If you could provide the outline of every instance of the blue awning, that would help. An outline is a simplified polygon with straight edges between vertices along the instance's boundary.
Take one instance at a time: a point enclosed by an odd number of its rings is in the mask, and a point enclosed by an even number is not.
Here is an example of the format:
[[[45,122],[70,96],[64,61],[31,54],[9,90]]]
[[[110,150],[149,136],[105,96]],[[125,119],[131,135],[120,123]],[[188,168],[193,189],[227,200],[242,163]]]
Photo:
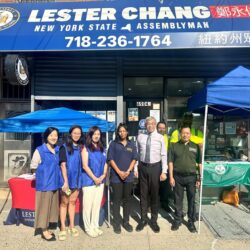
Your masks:
[[[250,0],[226,0],[211,0],[189,1],[175,0],[171,1],[118,0],[112,1],[49,3],[0,4],[0,51],[12,52],[27,51],[44,51],[107,50],[148,49],[202,48],[250,47],[249,30],[250,10],[249,12]]]
[[[41,133],[45,131],[49,127],[55,127],[59,129],[59,132],[68,132],[70,127],[73,125],[77,125],[81,126],[84,132],[88,131],[90,127],[94,126],[98,126],[102,132],[115,131],[115,124],[111,122],[97,118],[85,113],[66,108],[54,108],[56,109],[41,110],[29,113],[11,118],[2,120],[0,120],[0,132],[24,132]]]
[[[241,66],[240,66],[230,72],[223,77],[212,83],[207,85],[207,86],[193,96],[188,100],[188,111],[201,112],[204,108],[206,104],[210,106],[209,113],[218,114],[224,114],[242,116],[250,116],[250,70]]]

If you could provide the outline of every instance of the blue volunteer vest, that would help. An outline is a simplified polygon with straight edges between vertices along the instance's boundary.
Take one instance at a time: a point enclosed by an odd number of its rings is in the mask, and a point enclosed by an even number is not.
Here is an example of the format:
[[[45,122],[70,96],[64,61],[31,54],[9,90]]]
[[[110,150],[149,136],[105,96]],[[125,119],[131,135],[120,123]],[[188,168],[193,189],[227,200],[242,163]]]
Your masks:
[[[68,184],[70,189],[80,188],[81,186],[81,178],[80,180],[82,169],[81,150],[82,149],[78,146],[73,146],[74,151],[73,154],[69,154],[69,153],[67,150],[66,144],[62,145],[64,146],[66,153],[67,160],[66,165],[67,170]],[[64,182],[64,180],[61,172],[61,186],[63,186]]]
[[[100,177],[103,174],[104,168],[106,161],[106,153],[99,150],[91,151],[87,148],[88,154],[88,165],[93,173],[96,177]],[[83,170],[82,179],[82,186],[93,186],[95,185],[94,181],[90,178],[88,174]]]
[[[52,191],[56,190],[60,188],[60,178],[59,157],[59,148],[57,145],[55,148],[55,155],[51,152],[50,152],[45,143],[40,146],[37,149],[39,153],[41,158],[41,162],[38,166],[37,170],[36,171],[36,190],[39,191]]]

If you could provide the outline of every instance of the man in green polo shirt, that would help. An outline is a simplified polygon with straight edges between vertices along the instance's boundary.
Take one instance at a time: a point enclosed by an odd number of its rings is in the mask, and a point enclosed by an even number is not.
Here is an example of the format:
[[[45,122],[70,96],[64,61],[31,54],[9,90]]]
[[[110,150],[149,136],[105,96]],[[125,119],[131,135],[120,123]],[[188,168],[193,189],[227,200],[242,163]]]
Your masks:
[[[182,220],[183,199],[184,193],[184,188],[186,188],[188,204],[188,228],[190,232],[196,232],[196,229],[194,223],[196,221],[195,210],[195,195],[196,187],[200,187],[200,175],[197,179],[197,170],[196,166],[198,163],[199,169],[199,173],[201,173],[201,154],[200,149],[198,145],[190,141],[191,133],[191,129],[187,126],[183,126],[180,131],[181,139],[176,143],[171,145],[169,152],[169,179],[170,185],[174,188],[175,204],[175,219],[173,224],[171,228],[174,231],[178,230],[181,224]]]

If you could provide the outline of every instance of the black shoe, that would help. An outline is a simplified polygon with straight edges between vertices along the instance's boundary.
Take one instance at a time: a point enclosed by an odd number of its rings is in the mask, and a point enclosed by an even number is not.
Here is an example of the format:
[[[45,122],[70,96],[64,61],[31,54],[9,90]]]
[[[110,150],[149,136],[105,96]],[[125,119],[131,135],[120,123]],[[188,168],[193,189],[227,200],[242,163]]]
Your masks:
[[[198,212],[195,216],[196,221],[198,221],[199,220],[199,216]],[[202,215],[200,218],[200,221],[203,221]]]
[[[194,222],[188,221],[188,225],[187,226],[190,232],[193,233],[197,232],[196,228],[194,224]]]
[[[121,234],[121,226],[119,225],[115,225],[114,224],[113,229],[116,234]]]
[[[174,222],[171,227],[172,232],[173,231],[177,231],[179,228],[181,224],[179,223]]]
[[[158,233],[160,232],[160,228],[156,222],[153,222],[151,225],[151,230],[152,228],[153,232]]]
[[[172,211],[170,207],[168,206],[164,206],[163,208],[167,213],[171,213]]]
[[[56,241],[56,240],[55,236],[51,236],[51,238],[46,238],[42,232],[41,237],[41,238],[47,241]]]
[[[147,224],[147,221],[143,220],[141,220],[137,226],[136,229],[137,232],[142,231]]]
[[[123,228],[128,232],[132,232],[133,231],[133,227],[128,223],[130,222],[125,222],[127,223],[123,223]]]

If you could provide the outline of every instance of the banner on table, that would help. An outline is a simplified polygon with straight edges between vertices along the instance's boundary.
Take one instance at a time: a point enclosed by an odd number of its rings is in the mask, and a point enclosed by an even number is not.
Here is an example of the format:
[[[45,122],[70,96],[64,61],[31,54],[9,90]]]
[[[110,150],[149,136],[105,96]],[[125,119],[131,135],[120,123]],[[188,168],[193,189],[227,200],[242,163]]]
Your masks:
[[[11,208],[11,209],[5,221],[4,220],[4,225],[11,225],[16,224],[17,226],[21,224],[32,227],[34,227],[35,219],[35,212],[34,210],[20,209]],[[105,220],[105,207],[102,207],[100,208],[99,225],[102,226]],[[75,225],[83,225],[82,213],[75,213],[75,219],[74,221]],[[68,225],[69,223],[69,221],[65,223]]]
[[[206,162],[204,168],[204,176],[203,185],[210,187],[221,187],[241,184],[248,185],[250,186],[250,163],[218,162]]]

